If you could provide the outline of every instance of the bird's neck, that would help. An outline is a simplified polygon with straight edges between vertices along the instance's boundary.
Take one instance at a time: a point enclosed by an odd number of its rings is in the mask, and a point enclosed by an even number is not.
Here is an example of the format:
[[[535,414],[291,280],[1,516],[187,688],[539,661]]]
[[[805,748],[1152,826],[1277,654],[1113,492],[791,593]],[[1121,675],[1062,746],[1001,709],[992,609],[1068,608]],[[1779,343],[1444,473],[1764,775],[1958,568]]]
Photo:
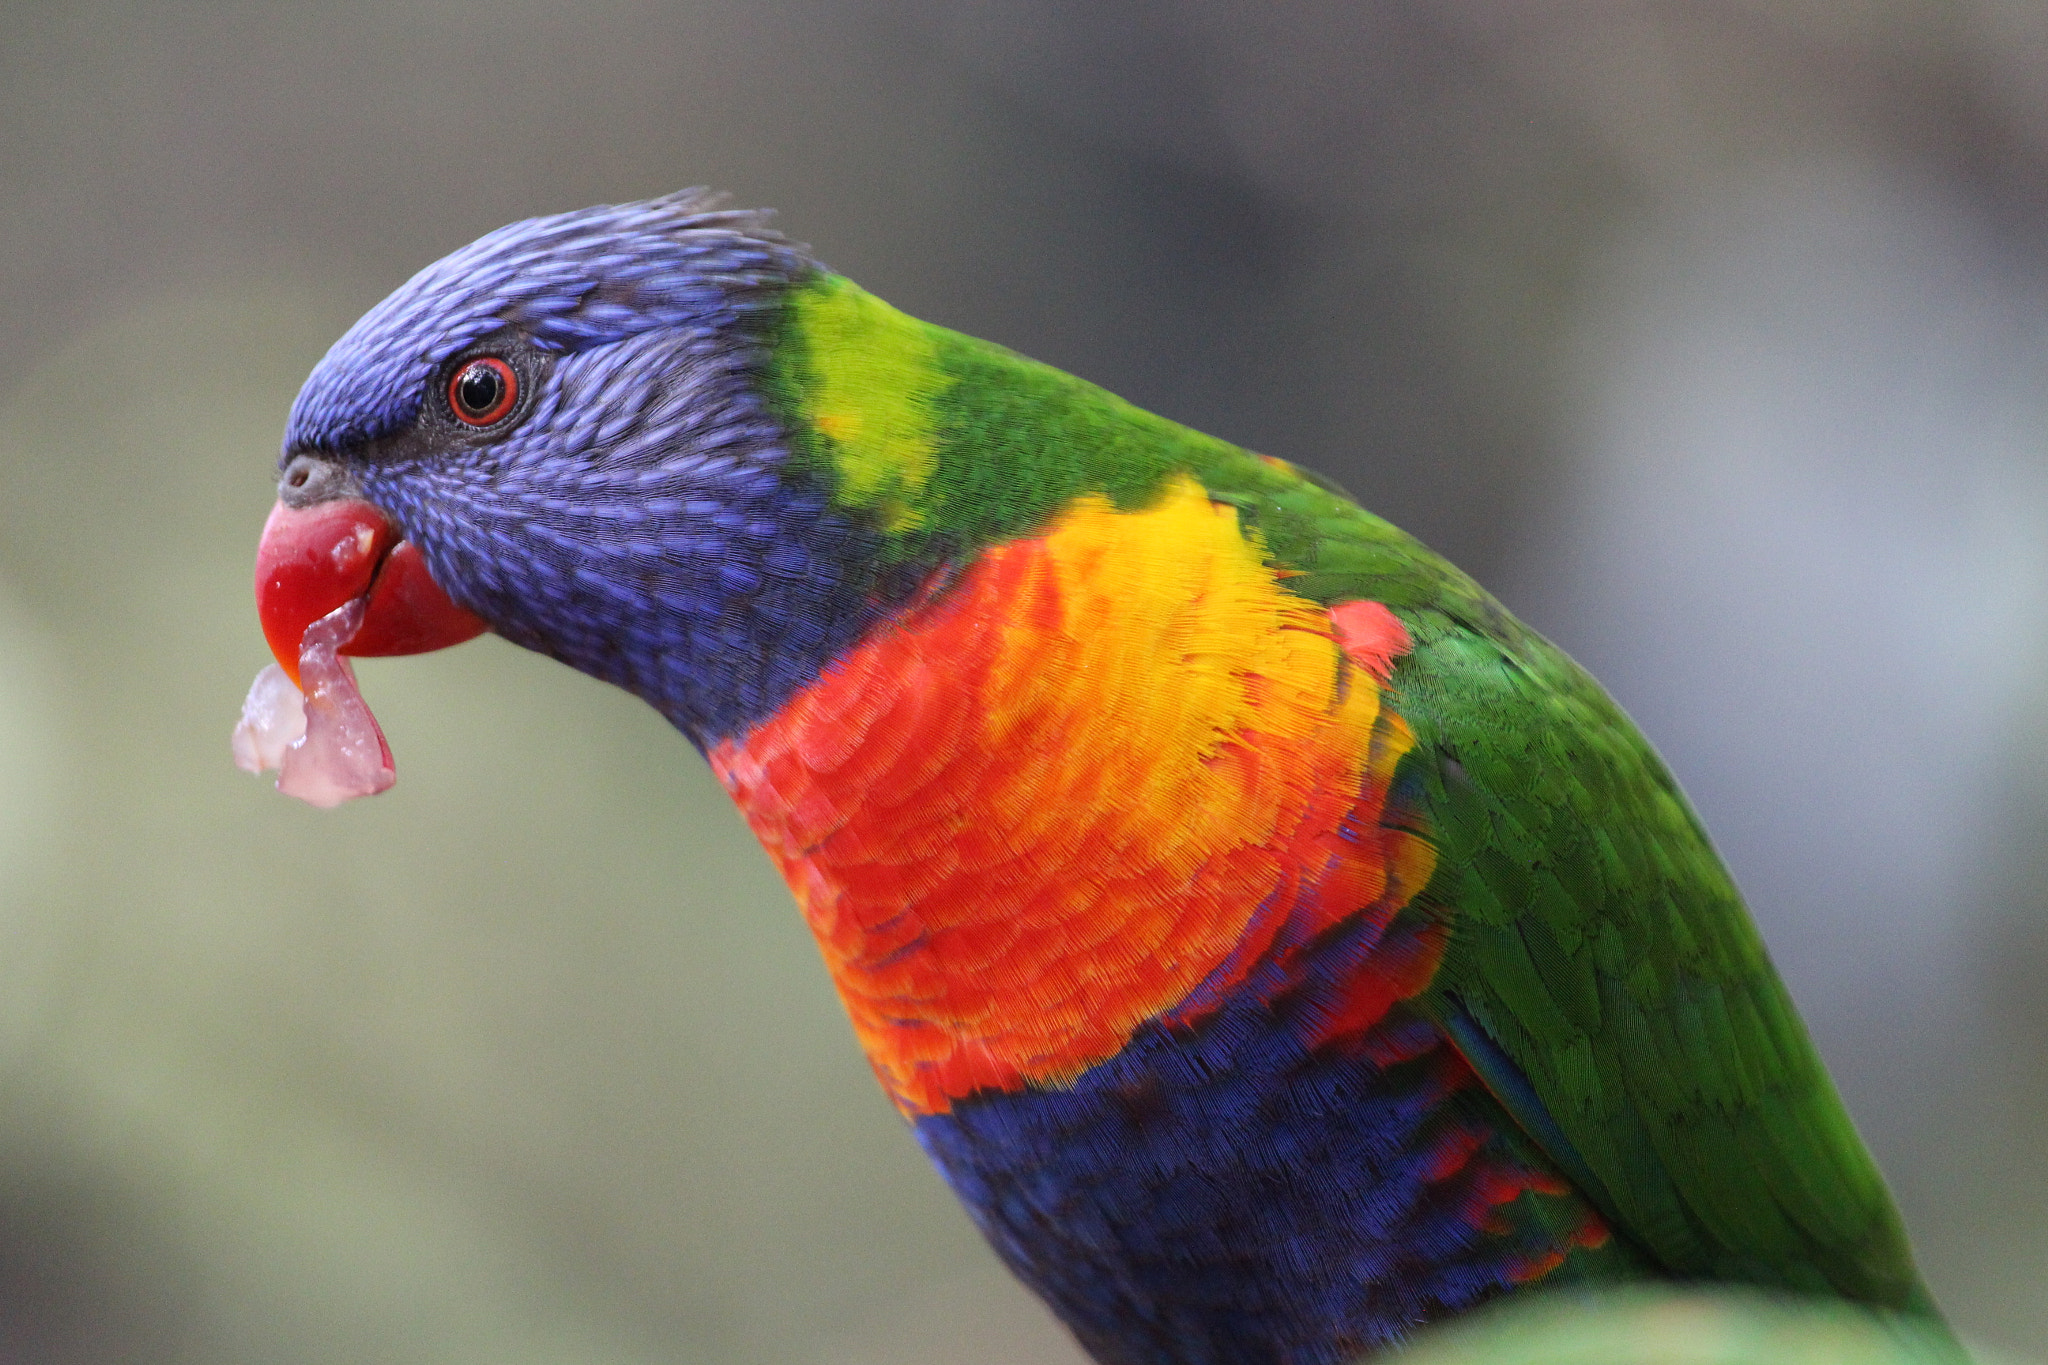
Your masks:
[[[1041,533],[1076,498],[1093,491],[1123,510],[1150,503],[1168,481],[1187,471],[1229,471],[1225,482],[1240,482],[1264,468],[1260,457],[1136,407],[1093,384],[990,343],[909,317],[840,276],[817,272],[792,283],[774,326],[761,392],[783,426],[796,468],[828,491],[833,510],[866,526],[879,538],[877,557],[887,564],[958,562],[988,546]]]

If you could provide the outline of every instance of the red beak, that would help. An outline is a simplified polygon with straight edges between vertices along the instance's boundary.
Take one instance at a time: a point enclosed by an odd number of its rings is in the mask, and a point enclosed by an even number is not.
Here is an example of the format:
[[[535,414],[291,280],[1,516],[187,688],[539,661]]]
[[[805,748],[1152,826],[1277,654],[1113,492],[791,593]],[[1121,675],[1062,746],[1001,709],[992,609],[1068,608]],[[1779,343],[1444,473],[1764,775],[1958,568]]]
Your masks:
[[[277,502],[267,520],[257,554],[255,586],[259,618],[271,651],[285,672],[298,684],[301,641],[308,626],[355,598],[367,597],[363,626],[340,652],[361,657],[427,652],[470,640],[488,628],[483,620],[454,603],[431,577],[419,552],[378,508],[360,499],[341,499],[298,509]]]

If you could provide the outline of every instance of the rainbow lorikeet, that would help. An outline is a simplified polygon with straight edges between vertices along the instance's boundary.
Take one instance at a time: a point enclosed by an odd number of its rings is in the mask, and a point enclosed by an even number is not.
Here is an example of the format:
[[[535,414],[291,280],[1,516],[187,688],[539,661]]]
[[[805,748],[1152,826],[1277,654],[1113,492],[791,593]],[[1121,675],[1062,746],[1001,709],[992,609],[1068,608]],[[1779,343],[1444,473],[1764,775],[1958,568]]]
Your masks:
[[[257,580],[264,627],[287,672],[322,661],[315,699],[347,693],[332,652],[408,653],[489,630],[645,697],[702,750],[789,882],[881,1083],[996,1250],[1102,1362],[1333,1362],[1494,1298],[1544,1287],[1662,1279],[1742,1282],[1933,1315],[1894,1210],[1707,835],[1658,757],[1597,683],[1449,564],[1313,475],[1148,414],[1077,378],[891,309],[745,213],[694,192],[515,223],[432,265],[363,317],[318,364],[293,407]]]

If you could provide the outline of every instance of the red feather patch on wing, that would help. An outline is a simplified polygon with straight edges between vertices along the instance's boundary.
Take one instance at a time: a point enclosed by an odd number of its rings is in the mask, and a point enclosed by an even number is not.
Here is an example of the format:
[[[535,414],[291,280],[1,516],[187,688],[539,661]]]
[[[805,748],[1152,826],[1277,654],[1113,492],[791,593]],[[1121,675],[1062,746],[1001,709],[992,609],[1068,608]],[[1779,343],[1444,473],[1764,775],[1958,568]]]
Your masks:
[[[1339,645],[1350,659],[1364,668],[1383,684],[1390,681],[1395,659],[1412,651],[1412,640],[1405,626],[1391,610],[1379,602],[1362,600],[1338,604],[1330,609],[1330,616]]]

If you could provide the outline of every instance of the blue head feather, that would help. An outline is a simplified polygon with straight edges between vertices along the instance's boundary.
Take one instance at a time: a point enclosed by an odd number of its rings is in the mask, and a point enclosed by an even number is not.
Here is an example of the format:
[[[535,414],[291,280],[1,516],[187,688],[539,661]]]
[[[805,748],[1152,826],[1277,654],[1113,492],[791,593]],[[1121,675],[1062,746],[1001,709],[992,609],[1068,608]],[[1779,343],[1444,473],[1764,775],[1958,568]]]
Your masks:
[[[446,359],[483,337],[514,327],[547,352],[575,352],[653,330],[679,329],[709,336],[736,323],[762,291],[812,266],[802,249],[766,229],[762,211],[723,209],[716,197],[694,189],[637,203],[606,205],[509,224],[430,265],[363,316],[336,342],[302,388],[288,418],[286,448],[340,450],[402,430],[417,417],[429,379]]]
[[[877,580],[870,532],[834,511],[826,494],[791,467],[786,434],[760,398],[760,379],[785,284],[818,267],[799,249],[763,227],[763,214],[725,210],[695,191],[531,220],[498,230],[425,269],[358,321],[317,366],[292,408],[284,459],[308,451],[345,465],[366,496],[396,519],[446,591],[508,638],[645,696],[699,744],[709,744],[772,712],[909,589]],[[503,433],[469,431],[453,420],[438,397],[453,364],[483,350],[513,359],[527,394]]]

